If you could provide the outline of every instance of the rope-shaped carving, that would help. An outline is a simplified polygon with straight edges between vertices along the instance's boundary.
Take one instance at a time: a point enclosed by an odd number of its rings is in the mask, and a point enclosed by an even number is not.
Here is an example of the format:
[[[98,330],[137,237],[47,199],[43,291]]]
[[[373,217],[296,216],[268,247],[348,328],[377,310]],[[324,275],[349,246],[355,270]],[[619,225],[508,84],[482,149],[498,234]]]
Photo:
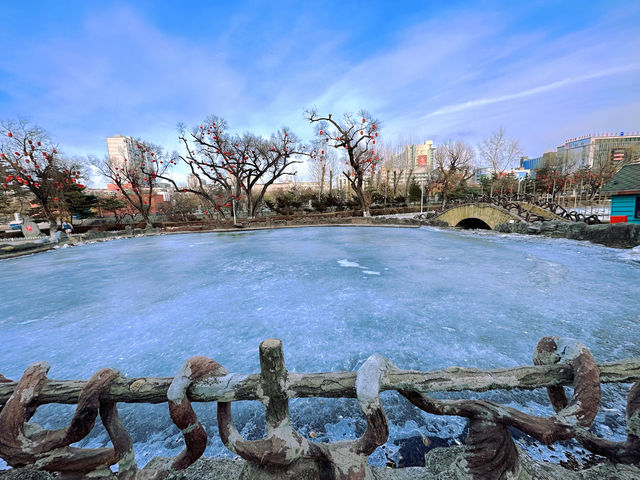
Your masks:
[[[469,431],[467,439],[471,452],[467,461],[469,472],[474,478],[491,479],[503,479],[509,471],[515,474],[518,469],[518,453],[506,426],[514,427],[545,444],[572,438],[576,435],[574,426],[590,427],[598,411],[600,394],[599,372],[591,353],[581,344],[572,340],[565,340],[554,337],[545,337],[537,344],[534,362],[540,364],[566,363],[574,372],[574,397],[569,404],[561,387],[549,387],[549,394],[557,415],[547,418],[525,414],[515,409],[484,400],[437,400],[419,393],[401,390],[400,393],[418,407],[429,413],[439,415],[455,415],[469,418]]]
[[[171,467],[177,470],[185,469],[199,458],[205,451],[207,440],[207,434],[198,420],[196,415],[187,396],[187,390],[193,381],[213,376],[223,376],[229,373],[226,368],[211,359],[201,356],[195,356],[186,361],[174,378],[167,392],[170,416],[177,427],[181,430],[185,440],[186,448],[174,460]]]
[[[29,422],[41,402],[52,402],[51,389],[60,389],[59,382],[47,380],[49,365],[43,362],[31,365],[3,398],[0,407],[0,456],[12,467],[30,466],[62,474],[63,478],[114,477],[109,467],[118,462],[118,479],[164,479],[173,469],[185,469],[204,453],[208,437],[191,406],[190,397],[205,401],[224,399],[229,401],[218,403],[219,434],[225,445],[247,460],[242,478],[290,480],[302,478],[345,480],[364,480],[367,476],[367,457],[388,439],[389,428],[379,394],[382,389],[396,389],[422,410],[439,415],[456,415],[470,419],[465,460],[456,464],[477,479],[496,480],[519,474],[518,452],[507,428],[514,427],[545,444],[576,437],[584,447],[615,462],[640,466],[640,382],[634,384],[627,398],[627,439],[623,442],[614,442],[598,438],[588,430],[595,418],[600,399],[600,371],[588,348],[574,340],[555,337],[543,337],[536,346],[533,369],[519,380],[525,385],[553,385],[546,388],[555,414],[547,418],[528,415],[517,410],[484,400],[437,400],[424,395],[424,372],[399,370],[381,355],[372,355],[355,373],[355,385],[344,380],[352,372],[340,372],[338,383],[329,374],[289,374],[285,367],[281,341],[274,339],[265,340],[260,346],[261,375],[237,376],[207,357],[194,357],[188,360],[169,384],[170,379],[146,379],[158,396],[149,398],[144,379],[133,380],[121,378],[113,369],[102,369],[71,395],[78,405],[69,425],[61,430],[49,431]],[[130,438],[118,416],[116,401],[138,401],[141,393],[147,401],[168,401],[171,418],[182,431],[186,447],[168,468],[138,471]],[[329,444],[310,441],[292,428],[289,415],[289,397],[306,395],[313,385],[328,382],[332,389],[339,384],[341,390],[316,390],[316,397],[328,393],[351,397],[355,394],[367,424],[365,432],[357,439]],[[230,400],[245,399],[248,391],[265,405],[267,426],[266,438],[255,441],[246,441],[233,425]],[[108,433],[113,448],[82,449],[70,446],[90,433],[98,413]],[[611,371],[619,381],[638,381],[640,374],[602,364],[604,381],[611,381]],[[553,377],[538,377],[542,384],[525,380],[532,375],[548,375],[544,371],[554,372]],[[573,378],[573,396],[568,400],[563,386]],[[0,375],[0,391],[9,380]],[[495,382],[494,373],[489,374],[489,386]]]
[[[44,430],[39,426],[28,422],[36,410],[33,401],[43,387],[49,367],[47,363],[41,362],[32,365],[25,371],[14,392],[0,412],[0,454],[10,466],[17,467],[34,464],[39,468],[50,471],[71,474],[86,474],[103,470],[120,461],[119,469],[123,478],[134,475],[137,469],[133,456],[131,439],[119,420],[115,403],[100,403],[100,396],[118,376],[118,372],[111,369],[102,369],[92,376],[80,393],[75,413],[68,427],[56,431]],[[68,446],[85,437],[92,429],[99,412],[113,444],[113,448],[82,449]]]
[[[559,363],[566,363],[574,370],[574,393],[572,401],[568,401],[565,394],[564,387],[560,386],[548,387],[547,390],[550,401],[554,409],[557,413],[556,417],[560,423],[585,427],[590,426],[595,418],[599,407],[600,393],[599,370],[592,355],[586,347],[575,340],[558,337],[543,337],[536,346],[533,360],[535,365],[551,365]]]
[[[627,426],[627,439],[623,442],[614,442],[599,438],[584,428],[578,430],[577,438],[583,446],[593,453],[604,456],[614,462],[618,463],[633,464],[640,467],[640,382],[636,382],[632,387],[627,398],[626,416]]]
[[[356,380],[356,390],[358,401],[368,426],[362,436],[357,439],[329,444],[310,442],[291,427],[287,408],[285,417],[276,425],[271,425],[267,413],[267,438],[255,441],[244,440],[234,425],[232,420],[230,403],[218,402],[218,422],[222,441],[228,448],[247,460],[274,470],[289,468],[279,473],[277,478],[299,478],[302,472],[312,471],[319,476],[321,472],[331,471],[330,478],[337,480],[355,480],[364,479],[366,474],[366,462],[369,455],[387,440],[389,432],[386,416],[379,398],[380,385],[385,372],[393,366],[389,361],[379,355],[372,355],[358,370]],[[253,478],[257,478],[258,473],[253,472]],[[348,464],[344,464],[346,459],[350,460]]]

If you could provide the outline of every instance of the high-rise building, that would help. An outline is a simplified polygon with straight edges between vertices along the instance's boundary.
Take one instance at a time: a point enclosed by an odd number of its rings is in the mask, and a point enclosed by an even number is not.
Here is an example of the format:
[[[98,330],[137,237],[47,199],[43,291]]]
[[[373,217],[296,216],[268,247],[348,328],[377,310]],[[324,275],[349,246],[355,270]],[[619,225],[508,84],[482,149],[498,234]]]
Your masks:
[[[109,162],[112,168],[123,168],[125,163],[125,159],[127,160],[127,164],[131,167],[136,161],[138,157],[135,151],[136,149],[136,143],[134,139],[130,137],[120,135],[116,135],[112,137],[107,137],[107,146]]]

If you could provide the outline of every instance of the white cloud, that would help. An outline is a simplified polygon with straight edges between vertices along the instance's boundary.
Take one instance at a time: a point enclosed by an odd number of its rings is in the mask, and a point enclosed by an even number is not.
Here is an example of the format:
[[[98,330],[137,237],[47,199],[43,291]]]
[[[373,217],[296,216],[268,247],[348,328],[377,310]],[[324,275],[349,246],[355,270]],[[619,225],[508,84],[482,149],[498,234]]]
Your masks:
[[[598,72],[563,79],[558,81],[535,87],[522,91],[490,98],[485,98],[473,100],[443,107],[426,115],[424,118],[445,114],[455,113],[470,109],[495,103],[508,101],[540,94],[548,91],[557,89],[594,79],[631,72],[640,69],[640,65],[633,64],[627,66],[609,69]]]

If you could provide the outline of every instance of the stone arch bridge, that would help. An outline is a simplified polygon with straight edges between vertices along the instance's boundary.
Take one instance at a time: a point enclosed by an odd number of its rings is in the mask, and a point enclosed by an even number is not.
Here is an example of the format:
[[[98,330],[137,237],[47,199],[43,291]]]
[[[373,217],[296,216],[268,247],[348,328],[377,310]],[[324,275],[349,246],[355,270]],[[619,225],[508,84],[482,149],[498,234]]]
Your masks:
[[[516,214],[495,205],[487,203],[473,203],[456,206],[448,209],[432,219],[447,223],[449,226],[456,227],[482,229],[495,229],[496,226],[510,221],[519,222],[525,221],[525,219]]]

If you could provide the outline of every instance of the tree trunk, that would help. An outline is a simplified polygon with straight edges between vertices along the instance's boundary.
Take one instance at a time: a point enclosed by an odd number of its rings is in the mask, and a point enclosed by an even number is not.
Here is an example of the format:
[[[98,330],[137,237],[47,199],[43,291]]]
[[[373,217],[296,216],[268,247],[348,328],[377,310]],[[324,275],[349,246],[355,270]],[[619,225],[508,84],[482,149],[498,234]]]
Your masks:
[[[394,201],[397,193],[398,177],[398,176],[396,171],[394,169],[393,174],[393,197]]]
[[[388,169],[386,172],[386,178],[384,196],[384,205],[386,208],[388,201],[388,185],[389,183],[390,173]]]
[[[43,209],[45,215],[49,223],[49,234],[52,235],[62,227],[58,227],[56,215],[50,210],[46,202],[41,202]]]
[[[405,198],[409,197],[408,196],[408,191],[411,181],[413,172],[413,168],[411,168],[408,173],[407,179],[405,183]]]
[[[324,187],[324,180],[326,172],[326,166],[323,162],[321,172],[320,186],[319,195],[319,200],[322,195]]]

